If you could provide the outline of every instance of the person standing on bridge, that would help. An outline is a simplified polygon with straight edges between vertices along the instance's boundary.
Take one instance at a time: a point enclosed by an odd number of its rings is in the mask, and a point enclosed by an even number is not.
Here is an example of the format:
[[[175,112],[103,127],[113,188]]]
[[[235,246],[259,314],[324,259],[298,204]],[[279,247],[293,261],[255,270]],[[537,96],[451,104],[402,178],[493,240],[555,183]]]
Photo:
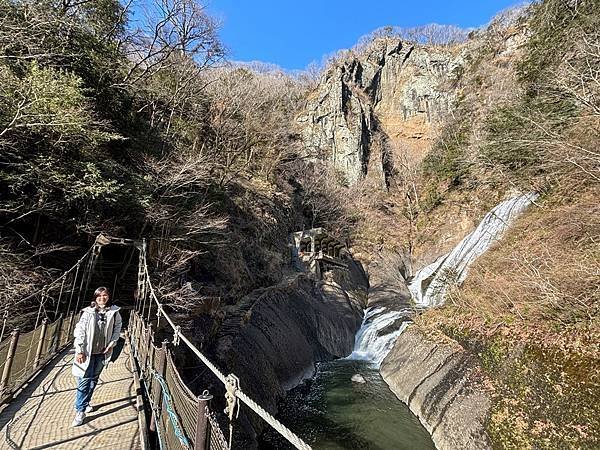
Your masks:
[[[113,348],[115,347],[120,336],[122,321],[119,311],[119,307],[111,304],[110,291],[105,287],[100,287],[95,290],[91,306],[83,309],[81,316],[75,328],[74,335],[75,357],[71,373],[77,378],[77,387],[75,403],[75,409],[76,413],[72,425],[77,426],[81,425],[85,419],[85,414],[93,410],[90,401],[102,370],[110,360]]]

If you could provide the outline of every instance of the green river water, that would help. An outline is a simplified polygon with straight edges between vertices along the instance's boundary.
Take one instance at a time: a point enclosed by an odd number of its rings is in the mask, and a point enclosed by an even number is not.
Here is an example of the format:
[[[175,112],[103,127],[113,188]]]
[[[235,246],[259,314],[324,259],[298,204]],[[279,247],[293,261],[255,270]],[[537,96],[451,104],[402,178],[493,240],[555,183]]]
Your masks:
[[[341,449],[422,450],[435,448],[430,436],[406,405],[399,401],[384,382],[375,366],[365,361],[349,360],[337,360],[332,362],[320,364],[316,376],[289,392],[286,400],[280,409],[279,419],[315,449],[337,450]],[[273,433],[268,433],[260,444],[260,449],[284,449],[293,447]],[[350,380],[354,374],[361,374],[367,382],[357,383]]]

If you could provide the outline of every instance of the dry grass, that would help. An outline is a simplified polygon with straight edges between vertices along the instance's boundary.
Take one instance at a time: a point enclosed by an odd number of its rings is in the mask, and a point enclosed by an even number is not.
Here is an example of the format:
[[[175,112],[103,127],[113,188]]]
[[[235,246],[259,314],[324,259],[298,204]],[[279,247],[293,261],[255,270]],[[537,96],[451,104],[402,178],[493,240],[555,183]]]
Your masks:
[[[416,255],[422,257],[440,250],[447,250],[449,233],[459,234],[464,217],[476,219],[485,203],[510,190],[534,190],[545,193],[539,204],[512,226],[500,243],[476,261],[464,285],[449,294],[444,306],[426,312],[414,320],[432,336],[453,339],[476,356],[493,381],[490,393],[492,405],[487,426],[494,448],[600,448],[600,420],[597,409],[600,383],[600,231],[600,157],[597,149],[600,127],[597,98],[598,40],[596,34],[583,41],[589,49],[560,59],[556,69],[531,82],[536,89],[525,92],[515,73],[516,57],[533,58],[517,49],[512,55],[503,48],[506,36],[480,55],[463,79],[464,86],[462,120],[470,121],[468,132],[459,143],[458,151],[441,155],[466,173],[454,186],[439,180],[429,185],[432,200],[419,228],[424,239],[416,248]],[[538,42],[537,57],[545,57],[556,49],[543,39]],[[564,3],[551,0],[541,4],[564,9]],[[444,174],[449,164],[438,164],[436,173]],[[556,28],[552,20],[547,31],[553,37]],[[573,44],[562,39],[562,47]],[[598,2],[583,2],[587,7]]]
[[[592,186],[581,192],[572,192],[570,196],[556,194],[542,202],[509,230],[501,242],[478,260],[463,286],[450,294],[445,306],[427,312],[414,320],[431,335],[451,337],[476,356],[493,381],[490,392],[492,405],[487,426],[495,448],[599,448],[598,431],[600,427],[597,410],[600,381],[600,223],[599,186]]]

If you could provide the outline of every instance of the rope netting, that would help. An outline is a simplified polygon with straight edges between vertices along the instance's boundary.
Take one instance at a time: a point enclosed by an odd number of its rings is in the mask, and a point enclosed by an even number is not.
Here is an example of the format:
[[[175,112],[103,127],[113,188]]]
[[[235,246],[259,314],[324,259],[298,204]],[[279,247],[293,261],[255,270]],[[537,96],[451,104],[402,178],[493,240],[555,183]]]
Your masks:
[[[175,410],[180,418],[182,427],[186,436],[193,437],[195,433],[197,420],[198,404],[196,396],[188,389],[181,379],[172,359],[171,353],[167,351],[165,379],[174,401]]]
[[[9,340],[7,340],[0,343],[0,373],[1,373],[6,363],[7,356],[8,354],[9,344]]]
[[[173,390],[172,379],[170,383],[159,374],[155,372],[154,377],[161,386],[162,402],[161,406],[160,419],[161,425],[164,431],[163,436],[167,449],[188,449],[193,447],[193,441],[187,436],[193,436],[188,428],[187,434],[183,421],[183,417],[192,420],[192,430],[195,430],[196,418],[184,415],[184,408],[185,402],[182,402],[180,398],[176,400],[175,393]],[[177,402],[180,407],[175,407]]]
[[[11,398],[12,393],[20,387],[46,363],[70,342],[74,323],[74,317],[85,297],[100,248],[101,234],[89,250],[58,277],[41,288],[10,305],[6,303],[1,311],[2,323],[0,334],[0,363],[2,378],[0,385],[0,400],[3,402]],[[10,331],[9,318],[16,323],[24,323],[26,328],[33,326],[33,329],[23,333],[17,327]],[[37,301],[36,310],[31,311],[31,305]],[[20,308],[19,314],[15,314],[15,304]],[[68,320],[62,320],[63,315]]]
[[[57,320],[52,323],[47,325],[45,338],[44,337],[41,355],[40,355],[42,360],[46,359],[49,355],[54,354],[58,347],[57,339],[61,337],[58,334],[59,329],[59,325],[61,325],[60,320]]]
[[[222,432],[215,415],[212,411],[207,411],[207,416],[210,429],[209,440],[209,448],[219,450],[229,450],[229,445],[225,437]]]

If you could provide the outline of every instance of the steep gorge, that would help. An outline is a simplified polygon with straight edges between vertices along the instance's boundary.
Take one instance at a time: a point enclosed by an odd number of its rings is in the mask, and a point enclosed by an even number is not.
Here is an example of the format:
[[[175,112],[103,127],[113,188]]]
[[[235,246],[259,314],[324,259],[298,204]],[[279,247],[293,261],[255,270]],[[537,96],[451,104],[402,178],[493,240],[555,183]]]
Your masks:
[[[175,61],[160,59],[157,72],[143,70],[122,51],[120,40],[138,32],[125,23],[127,14],[97,15],[98,2],[74,2],[67,23],[58,7],[9,1],[2,12],[17,34],[2,30],[2,118],[7,125],[0,135],[0,220],[0,285],[7,298],[21,299],[70,259],[101,229],[119,236],[147,236],[157,285],[222,368],[240,375],[244,388],[274,413],[286,391],[314,373],[316,363],[349,355],[364,306],[399,308],[379,332],[400,335],[380,370],[394,392],[417,414],[440,448],[598,448],[598,413],[600,230],[598,203],[600,115],[598,77],[600,72],[598,0],[569,1],[545,0],[503,15],[461,43],[414,43],[392,33],[380,34],[330,60],[314,90],[291,75],[234,64],[209,71],[195,65],[198,57],[215,66],[223,54],[210,19],[193,24],[208,32],[212,45]],[[414,307],[407,284],[418,280],[422,295],[435,283],[417,272],[450,252],[494,205],[529,191],[540,194],[534,205],[471,269],[467,278],[451,273],[429,310]],[[287,233],[324,226],[348,246],[350,272],[332,271],[322,280],[289,271]],[[248,444],[254,445],[262,426],[242,415]],[[208,381],[192,370],[185,375],[201,393]],[[38,304],[26,304],[20,321],[26,322],[38,312]],[[20,101],[30,97],[40,106],[20,115]],[[393,327],[409,318],[415,323],[400,330]],[[113,11],[122,12],[120,2],[107,0]],[[48,27],[31,35],[32,23]],[[107,39],[103,30],[122,30]],[[50,31],[58,40],[40,39]]]
[[[549,0],[531,8],[504,12],[484,30],[478,30],[467,43],[443,48],[407,44],[390,37],[378,38],[333,60],[299,120],[305,142],[315,157],[327,158],[342,174],[354,197],[351,204],[363,213],[353,245],[372,277],[382,257],[393,253],[402,262],[383,269],[393,273],[382,279],[400,278],[410,282],[416,270],[431,264],[458,244],[493,206],[506,199],[533,191],[541,194],[534,207],[476,265],[464,284],[461,274],[448,273],[435,308],[414,317],[415,323],[402,332],[380,370],[394,392],[419,416],[439,448],[519,448],[594,447],[599,426],[593,412],[599,374],[590,361],[598,361],[597,280],[599,275],[597,209],[588,200],[598,195],[597,175],[600,165],[595,150],[600,132],[590,99],[566,84],[578,64],[589,64],[597,70],[599,59],[594,51],[580,56],[573,49],[590,43],[596,2],[584,2],[582,9]],[[402,288],[383,286],[371,292],[392,302],[405,296]],[[564,43],[551,40],[550,16],[561,22]],[[565,33],[573,28],[586,35],[583,41]],[[561,401],[555,404],[553,392],[560,392]],[[596,89],[590,84],[583,89],[590,93]],[[582,280],[578,287],[568,277]],[[555,81],[554,88],[542,76]]]

